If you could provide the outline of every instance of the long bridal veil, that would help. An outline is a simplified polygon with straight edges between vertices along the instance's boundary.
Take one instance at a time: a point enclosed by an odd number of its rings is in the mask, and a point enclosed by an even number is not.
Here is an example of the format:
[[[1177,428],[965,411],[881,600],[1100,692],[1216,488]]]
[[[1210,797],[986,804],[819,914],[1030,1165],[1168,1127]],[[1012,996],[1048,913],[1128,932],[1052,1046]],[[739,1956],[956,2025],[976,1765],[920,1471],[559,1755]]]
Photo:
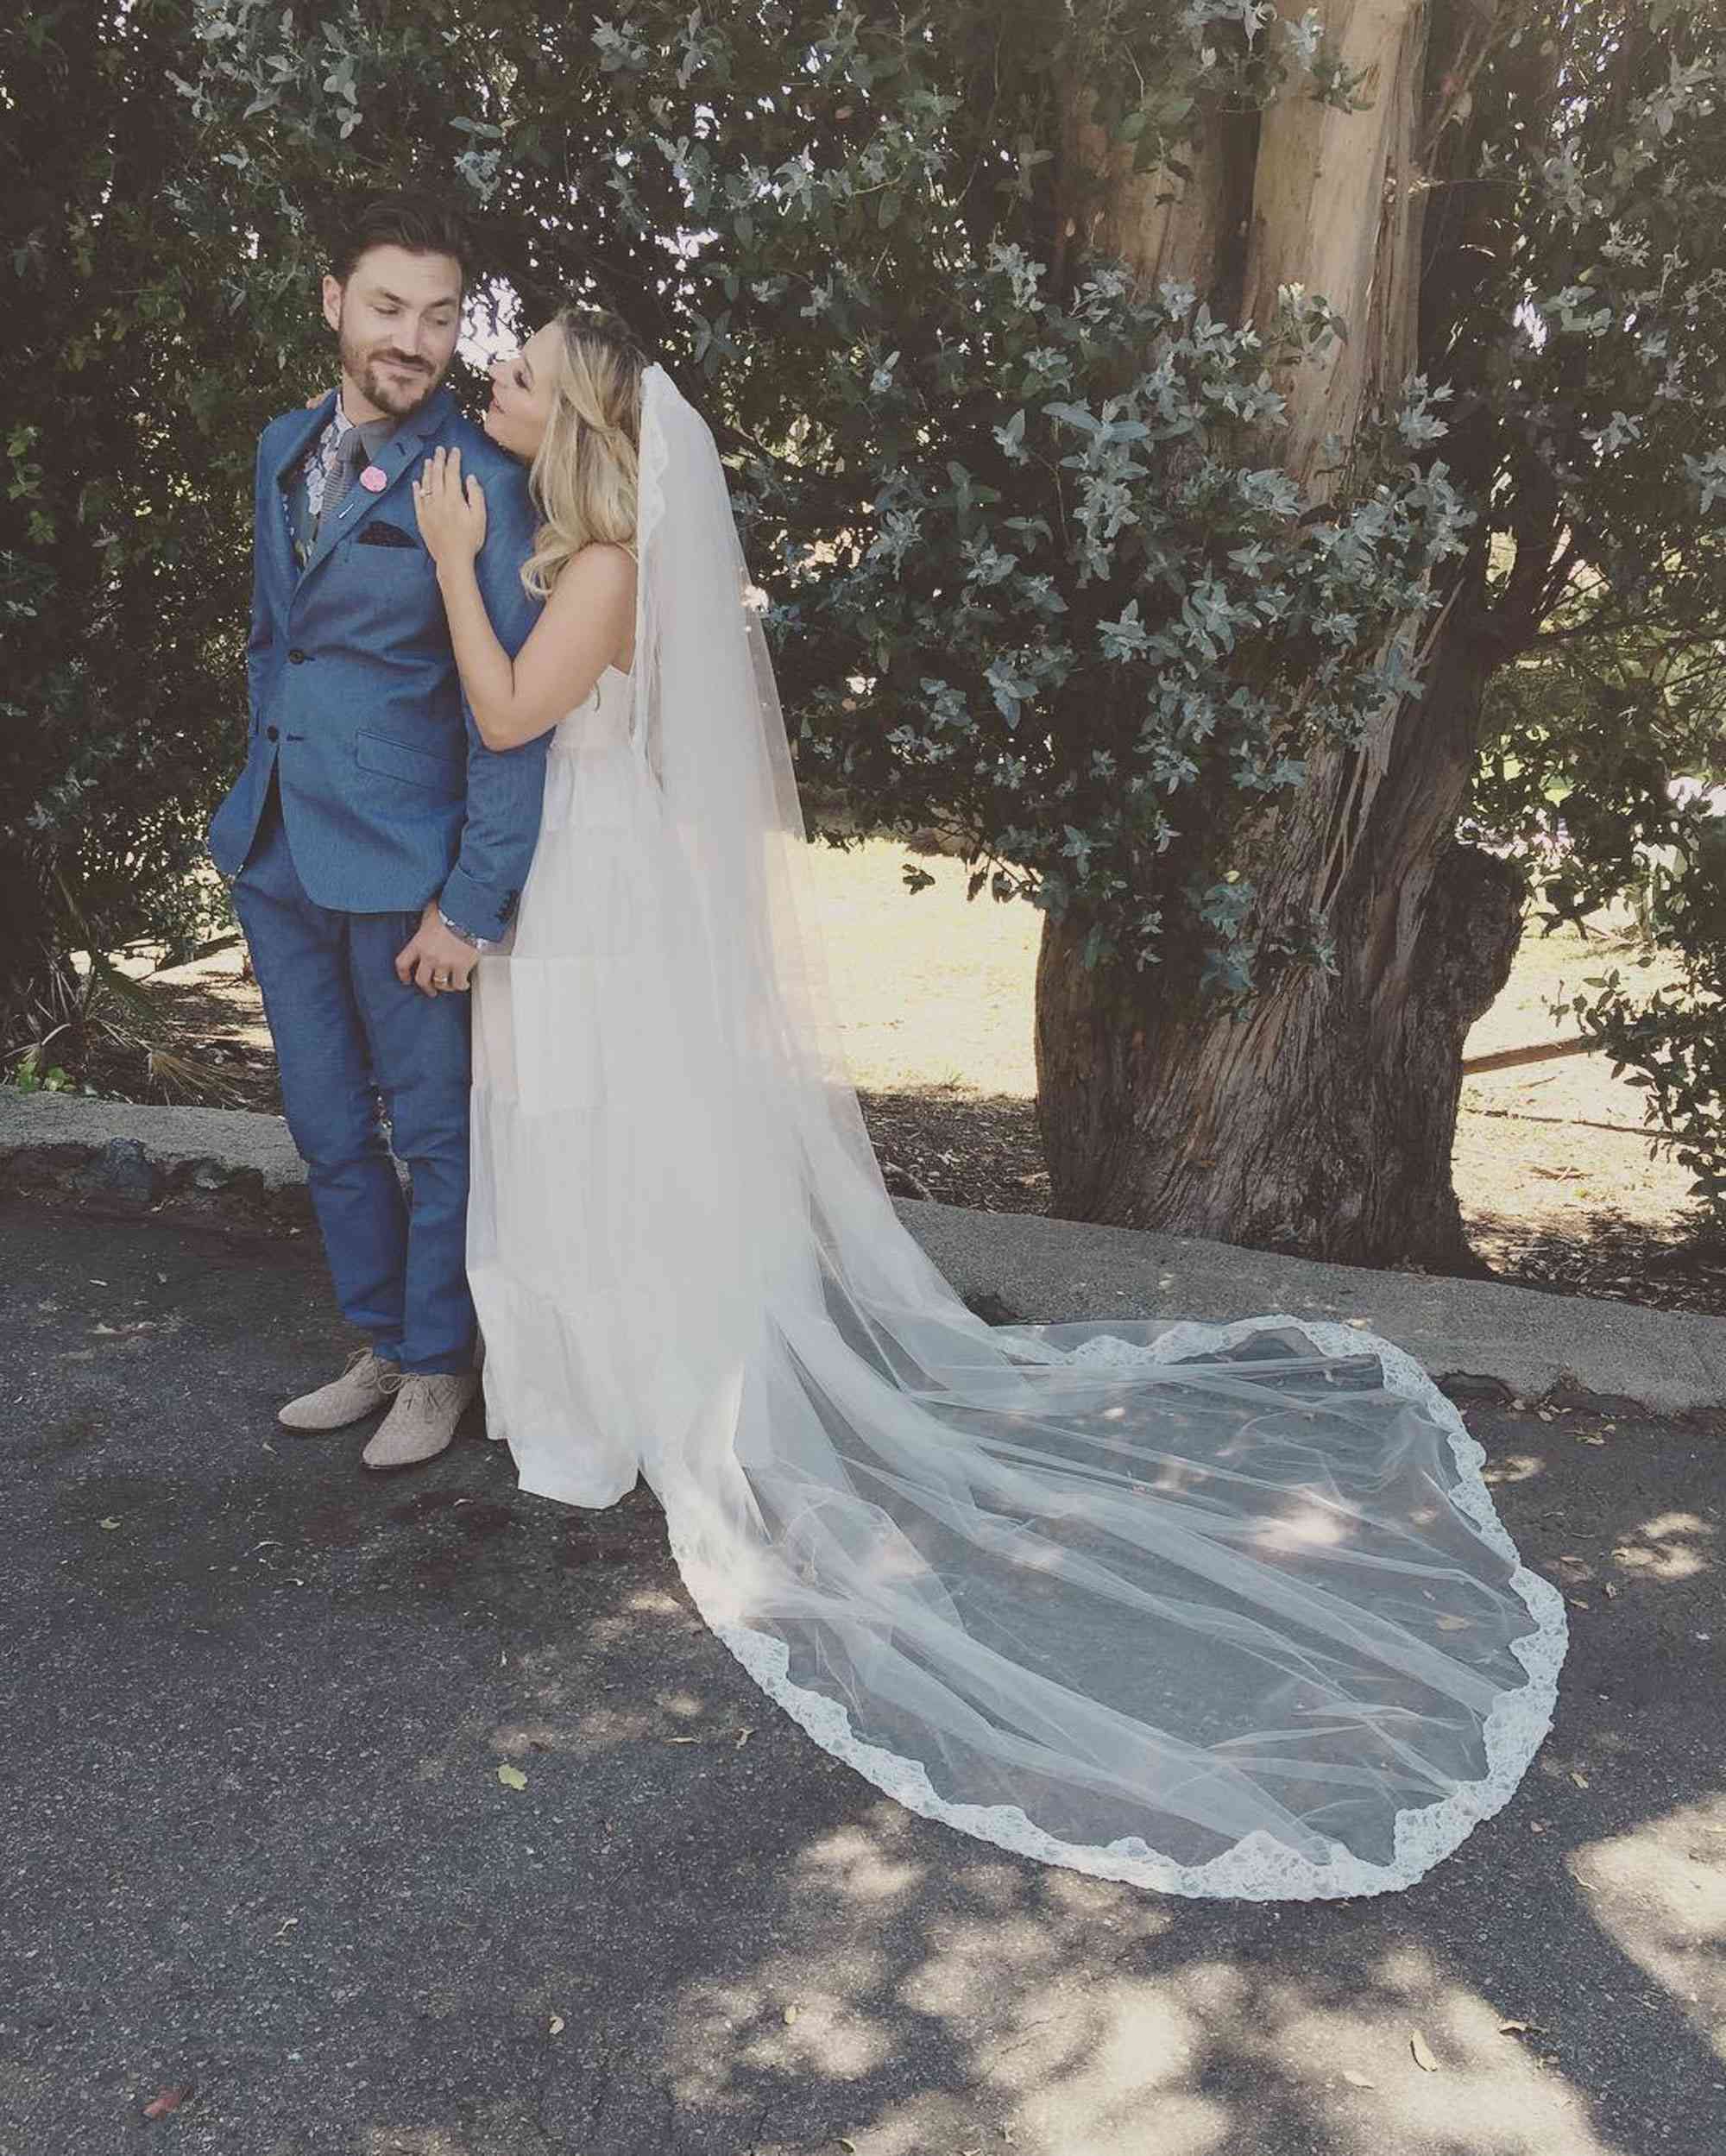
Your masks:
[[[488,1342],[488,1402],[531,1487],[573,1503],[608,1504],[644,1472],[664,1504],[675,1557],[700,1611],[748,1672],[821,1744],[906,1806],[1005,1848],[1093,1874],[1193,1895],[1318,1898],[1404,1888],[1506,1800],[1550,1723],[1565,1637],[1561,1598],[1521,1564],[1490,1504],[1477,1447],[1446,1401],[1398,1350],[1349,1329],[1267,1317],[1225,1328],[1154,1324],[991,1328],[963,1305],[901,1225],[884,1188],[845,1070],[823,982],[788,743],[719,459],[705,425],[657,366],[644,384],[636,668],[562,728],[549,767],[545,825],[513,957],[488,974],[477,1024],[473,1271]]]

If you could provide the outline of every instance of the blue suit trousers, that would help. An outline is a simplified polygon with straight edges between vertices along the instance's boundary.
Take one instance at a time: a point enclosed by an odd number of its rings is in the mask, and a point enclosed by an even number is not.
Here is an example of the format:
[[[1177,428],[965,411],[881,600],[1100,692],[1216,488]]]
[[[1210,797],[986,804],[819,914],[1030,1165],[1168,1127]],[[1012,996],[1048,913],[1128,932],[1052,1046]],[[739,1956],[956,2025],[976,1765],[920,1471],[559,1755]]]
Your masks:
[[[469,999],[464,993],[430,996],[398,980],[393,961],[419,925],[417,911],[349,912],[322,907],[308,898],[296,869],[274,783],[231,897],[250,949],[275,1045],[286,1119],[303,1158],[340,1307],[350,1323],[369,1334],[375,1352],[411,1372],[463,1372],[473,1367],[476,1321],[465,1275],[465,1219],[469,1174]],[[390,1152],[408,1166],[412,1196],[405,1199]],[[389,1122],[387,1143],[380,1124],[380,1104]]]

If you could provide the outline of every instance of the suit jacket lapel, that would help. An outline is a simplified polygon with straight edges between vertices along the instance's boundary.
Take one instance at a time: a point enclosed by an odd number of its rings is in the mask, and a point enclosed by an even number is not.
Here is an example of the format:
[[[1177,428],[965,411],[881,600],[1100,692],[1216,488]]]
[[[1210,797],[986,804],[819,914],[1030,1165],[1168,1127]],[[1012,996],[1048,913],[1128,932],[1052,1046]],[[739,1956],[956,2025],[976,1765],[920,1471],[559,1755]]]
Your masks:
[[[453,409],[453,400],[446,390],[440,390],[400,426],[376,460],[385,476],[385,485],[375,492],[361,485],[357,475],[335,517],[326,521],[302,574],[308,577],[318,569],[337,544],[355,533],[395,489],[422,453],[427,441],[435,438]]]
[[[337,392],[331,390],[318,406],[300,414],[292,415],[299,421],[289,438],[288,445],[276,462],[275,480],[279,489],[292,485],[309,452],[334,414]]]

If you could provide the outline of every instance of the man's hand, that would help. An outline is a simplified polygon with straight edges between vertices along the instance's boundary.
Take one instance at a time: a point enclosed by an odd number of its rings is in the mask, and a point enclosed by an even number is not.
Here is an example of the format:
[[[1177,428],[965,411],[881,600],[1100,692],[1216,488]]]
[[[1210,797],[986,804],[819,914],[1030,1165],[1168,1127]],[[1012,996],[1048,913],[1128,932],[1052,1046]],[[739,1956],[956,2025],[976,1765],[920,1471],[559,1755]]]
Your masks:
[[[423,910],[419,929],[395,959],[395,971],[404,986],[415,987],[428,996],[467,990],[479,953],[443,925],[435,898]]]

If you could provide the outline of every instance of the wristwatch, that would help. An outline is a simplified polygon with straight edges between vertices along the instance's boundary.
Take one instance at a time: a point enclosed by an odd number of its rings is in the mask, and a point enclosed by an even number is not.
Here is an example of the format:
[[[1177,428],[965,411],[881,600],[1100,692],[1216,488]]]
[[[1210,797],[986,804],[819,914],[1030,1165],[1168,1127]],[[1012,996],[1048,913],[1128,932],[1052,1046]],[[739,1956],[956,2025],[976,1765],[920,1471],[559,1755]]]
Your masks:
[[[449,931],[478,953],[483,953],[493,947],[491,940],[480,937],[452,920],[440,907],[438,911],[439,920]]]

